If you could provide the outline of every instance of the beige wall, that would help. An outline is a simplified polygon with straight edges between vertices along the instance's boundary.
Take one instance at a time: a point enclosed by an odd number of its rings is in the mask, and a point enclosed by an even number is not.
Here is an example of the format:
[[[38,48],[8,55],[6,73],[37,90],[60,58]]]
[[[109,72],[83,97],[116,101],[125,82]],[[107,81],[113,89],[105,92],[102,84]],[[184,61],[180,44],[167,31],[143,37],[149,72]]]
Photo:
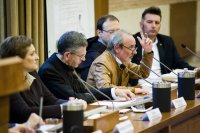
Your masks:
[[[115,15],[120,21],[121,28],[124,29],[133,34],[139,31],[140,30],[139,25],[140,20],[142,12],[143,12],[146,7],[143,8],[131,9],[116,11],[110,11],[109,14]],[[170,33],[170,23],[169,25],[170,19],[170,6],[168,5],[160,5],[159,7],[161,8],[162,14],[163,18],[162,16],[161,28],[160,33],[167,35],[171,34]],[[200,52],[200,31],[198,30],[196,30],[196,51],[199,52]],[[198,0],[197,3],[197,29],[200,29],[200,1]]]
[[[114,11],[109,12],[109,14],[115,15],[120,21],[121,28],[126,30],[131,33],[135,33],[139,31],[140,30],[139,23],[140,22],[142,13],[146,7],[145,8],[129,9],[128,10]],[[158,6],[161,8],[162,12],[162,17],[163,15],[162,21],[161,25],[162,24],[160,32],[161,33],[168,35],[169,35],[169,5],[161,5],[163,6]]]

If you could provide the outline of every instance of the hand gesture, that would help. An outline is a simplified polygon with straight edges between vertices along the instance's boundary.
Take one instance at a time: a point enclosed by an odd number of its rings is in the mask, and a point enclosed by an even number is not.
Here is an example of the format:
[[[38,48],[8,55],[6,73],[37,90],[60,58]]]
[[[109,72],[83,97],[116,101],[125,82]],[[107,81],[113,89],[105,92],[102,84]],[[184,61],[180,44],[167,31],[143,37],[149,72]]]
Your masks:
[[[148,34],[147,33],[143,33],[142,31],[140,32],[141,38],[138,36],[137,38],[139,41],[142,47],[146,53],[148,53],[152,51],[152,45],[153,47],[152,42],[152,41],[149,37],[148,39]]]

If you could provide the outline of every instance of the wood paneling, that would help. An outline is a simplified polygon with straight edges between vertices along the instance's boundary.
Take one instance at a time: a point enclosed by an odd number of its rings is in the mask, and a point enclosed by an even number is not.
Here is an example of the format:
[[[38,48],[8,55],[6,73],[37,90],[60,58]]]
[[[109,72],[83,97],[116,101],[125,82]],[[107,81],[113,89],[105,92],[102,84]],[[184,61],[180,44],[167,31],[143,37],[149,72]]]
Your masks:
[[[9,116],[9,97],[7,96],[3,96],[5,97],[0,97],[0,133],[7,133],[8,131]]]
[[[183,2],[194,1],[198,1],[196,0],[109,0],[109,11],[116,11],[130,9],[149,6],[155,5],[154,6],[158,5],[169,4]],[[105,0],[101,0],[103,1]]]
[[[0,133],[7,133],[8,131],[9,113],[9,95],[16,92],[24,90],[26,87],[25,88],[24,75],[24,71],[22,61],[19,57],[11,57],[13,58],[1,59],[0,62]]]
[[[7,123],[3,125],[0,125],[0,133],[8,133],[8,123]]]
[[[14,58],[1,59],[0,62],[0,96],[3,96],[11,94],[15,92],[24,90],[25,86],[24,79],[24,73],[22,64],[22,60],[18,57],[12,57]]]
[[[170,34],[174,40],[176,45],[177,49],[182,57],[186,57],[187,56],[191,54],[187,51],[188,50],[182,48],[181,45],[183,43],[187,45],[191,50],[195,51],[196,37],[196,18],[197,2],[195,1],[191,2],[183,3],[173,4],[170,6]]]
[[[5,97],[0,97],[0,126],[4,124],[8,124],[9,120],[9,119],[10,118],[5,116],[9,116],[9,97],[7,97],[3,96]]]
[[[94,0],[94,5],[95,3],[94,7],[95,11],[95,28],[96,30],[96,25],[97,21],[101,16],[109,14],[108,13],[108,9],[109,5],[108,4],[108,0]]]

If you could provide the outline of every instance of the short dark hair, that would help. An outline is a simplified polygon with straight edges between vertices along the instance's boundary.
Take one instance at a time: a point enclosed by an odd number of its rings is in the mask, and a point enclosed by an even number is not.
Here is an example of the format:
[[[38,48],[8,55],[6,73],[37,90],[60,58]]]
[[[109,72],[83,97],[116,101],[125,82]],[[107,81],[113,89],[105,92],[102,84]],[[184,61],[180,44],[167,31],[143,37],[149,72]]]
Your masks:
[[[79,33],[75,31],[71,31],[64,33],[59,39],[57,45],[58,52],[63,55],[66,51],[71,52],[75,52],[78,48],[83,47],[87,47],[88,44],[86,39],[84,35],[81,33]]]
[[[107,15],[100,17],[97,22],[97,29],[99,30],[103,30],[103,26],[104,22],[108,20],[113,21],[118,21],[119,22],[118,18],[112,15]]]
[[[162,18],[161,11],[159,7],[155,7],[154,6],[150,7],[144,10],[144,12],[142,14],[142,19],[144,19],[145,15],[148,14],[154,14],[160,16],[160,18]]]
[[[22,58],[23,59],[24,59],[28,51],[28,49],[27,48],[31,46],[32,42],[32,39],[23,35],[19,35],[21,36],[11,36],[6,38],[2,43],[0,49],[0,57],[3,58],[15,56],[18,56]]]

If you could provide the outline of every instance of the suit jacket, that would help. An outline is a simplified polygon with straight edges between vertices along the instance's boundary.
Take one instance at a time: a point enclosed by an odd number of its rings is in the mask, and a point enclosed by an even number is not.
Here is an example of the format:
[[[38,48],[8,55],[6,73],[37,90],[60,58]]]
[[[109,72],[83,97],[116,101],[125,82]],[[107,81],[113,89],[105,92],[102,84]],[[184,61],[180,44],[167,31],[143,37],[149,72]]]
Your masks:
[[[41,78],[44,83],[53,94],[58,98],[67,99],[70,97],[74,97],[85,100],[90,103],[91,102],[95,101],[94,100],[91,94],[86,90],[84,86],[79,80],[73,72],[74,72],[74,69],[70,66],[65,64],[61,61],[60,61],[56,55],[56,53],[54,53],[50,58],[45,61],[45,62],[41,67],[38,72]],[[104,97],[96,92],[95,90],[91,89],[92,93],[96,96],[97,99],[108,99]],[[111,97],[111,90],[110,88],[108,89],[102,89],[101,91],[110,97]]]
[[[127,69],[123,70],[121,70],[119,65],[116,61],[112,54],[108,53],[110,52],[106,50],[106,51],[102,52],[104,53],[98,57],[97,58],[92,64],[88,75],[87,82],[98,88],[107,87],[112,87],[119,86],[117,87],[127,86],[129,78],[136,79],[140,78],[139,77],[132,73],[128,72],[128,70]],[[126,67],[141,76],[145,78],[149,76],[150,70],[148,69],[146,69],[146,67],[142,65],[137,65],[133,63],[129,62],[131,63],[126,64]],[[145,54],[143,60],[143,61],[147,66],[151,67],[152,63],[152,59],[154,54],[153,53],[151,54]]]
[[[106,50],[106,46],[100,42],[98,40],[98,36],[90,38],[86,41],[88,41],[88,44],[86,56],[86,60],[81,63],[77,69],[77,72],[80,73],[81,78],[86,81],[88,75],[89,69],[93,61]]]
[[[36,78],[31,85],[27,90],[19,93],[16,93],[10,96],[10,122],[13,123],[19,123],[26,122],[28,119],[31,113],[34,113],[39,114],[40,97],[43,96],[44,101],[43,102],[43,108],[42,115],[43,119],[48,118],[61,118],[61,109],[60,104],[68,101],[65,100],[57,99],[46,87],[42,82],[40,78],[37,74],[36,72],[29,73]]]
[[[191,66],[182,59],[177,51],[177,50],[174,43],[173,39],[171,37],[160,34],[158,34],[157,37],[158,41],[157,45],[160,59],[160,61],[170,68],[171,69],[175,69],[179,68],[180,69],[187,68],[191,70],[195,69],[193,68],[195,67]],[[139,64],[142,57],[142,47],[139,42],[137,38],[137,36],[140,36],[140,33],[136,33],[134,36],[134,37],[136,41],[136,47],[138,47],[137,51],[137,55],[134,56],[132,60],[132,62]],[[170,71],[162,65],[160,65],[161,69],[161,74],[163,74],[170,73]],[[137,83],[137,81],[132,81],[130,82],[132,85],[136,85]]]

